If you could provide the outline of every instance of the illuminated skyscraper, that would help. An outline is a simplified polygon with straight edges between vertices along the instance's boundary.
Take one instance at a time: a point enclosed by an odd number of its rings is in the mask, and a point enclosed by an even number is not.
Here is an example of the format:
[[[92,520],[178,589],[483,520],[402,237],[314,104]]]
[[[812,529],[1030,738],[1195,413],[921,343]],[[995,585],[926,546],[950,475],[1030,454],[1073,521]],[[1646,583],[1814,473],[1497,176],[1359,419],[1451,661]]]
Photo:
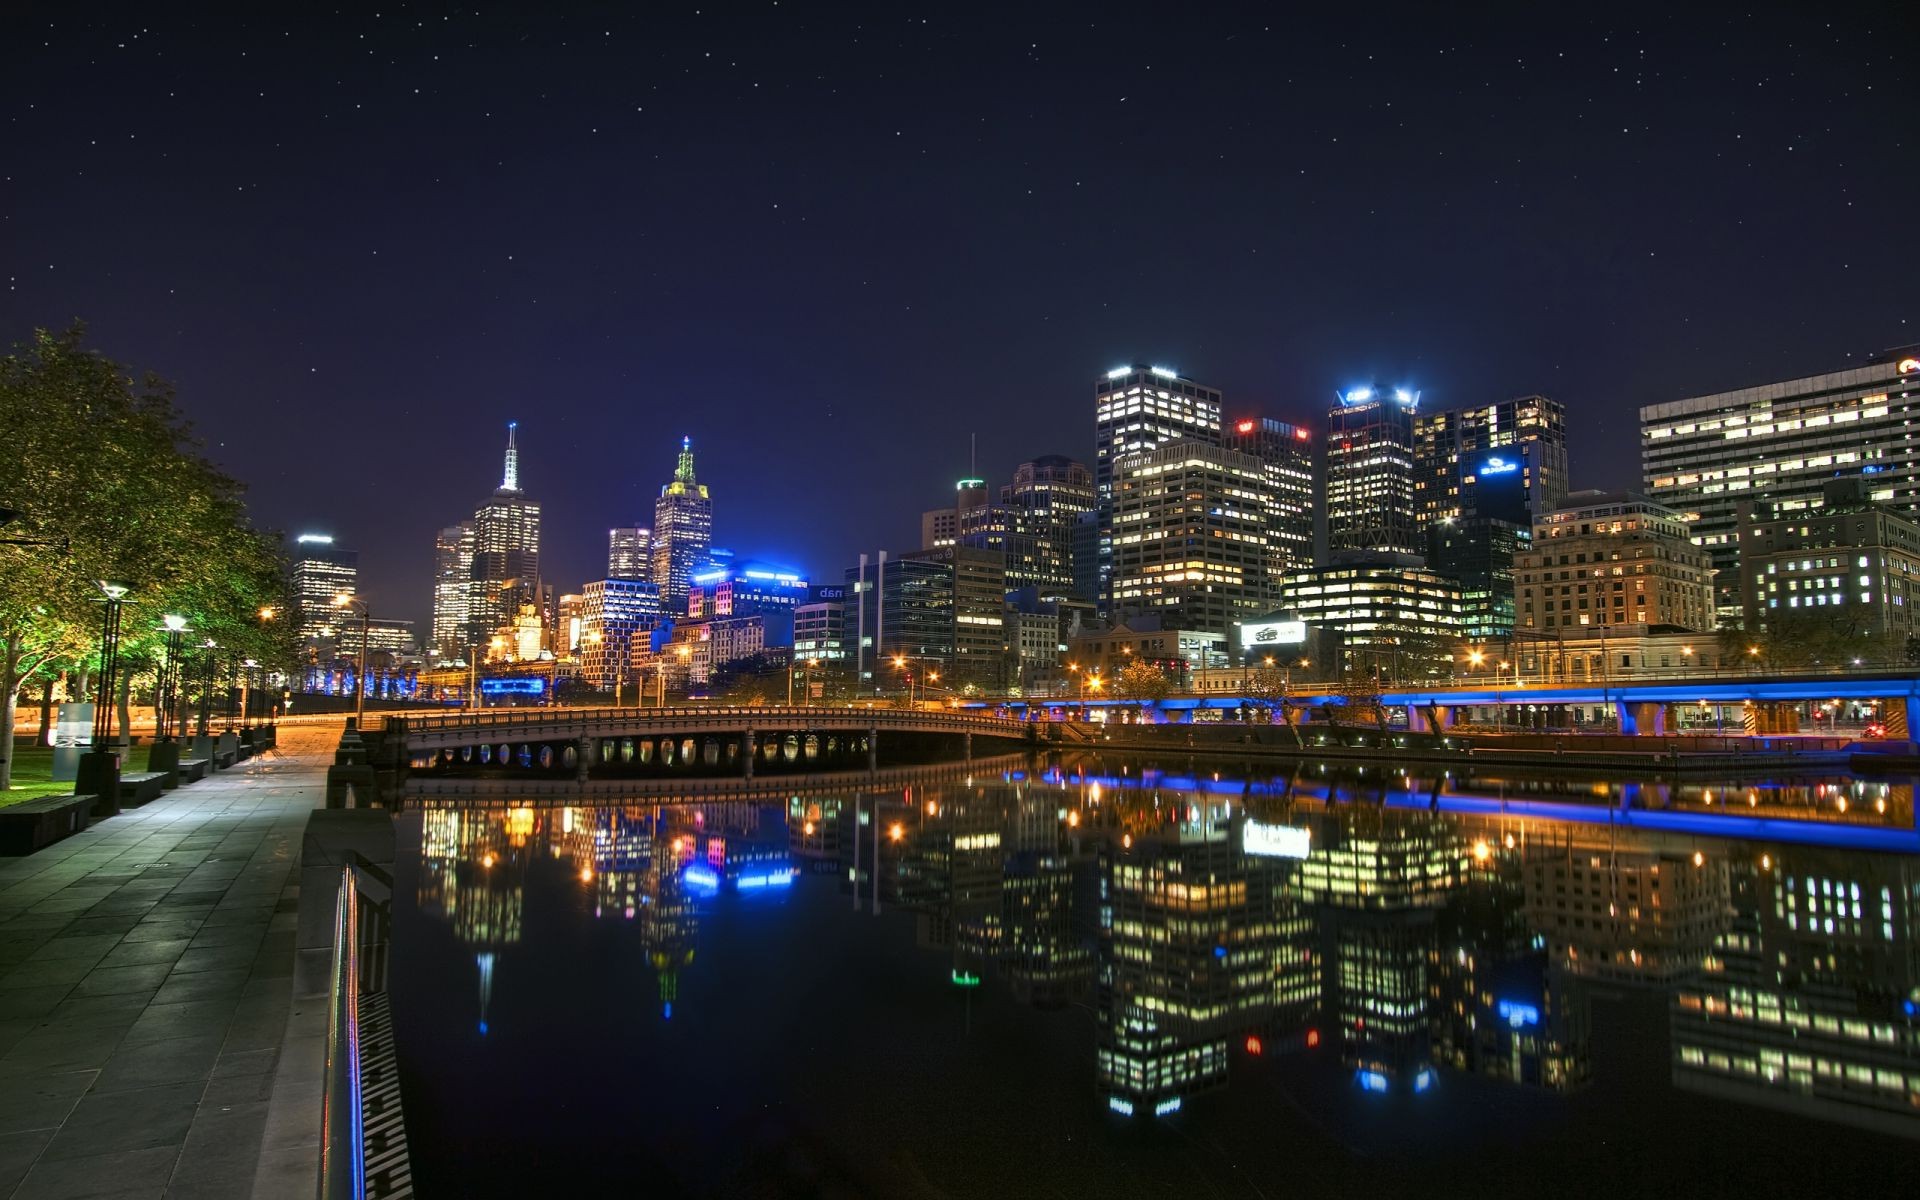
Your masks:
[[[1120,458],[1116,464],[1109,533],[1110,608],[1113,613],[1175,613],[1189,627],[1224,634],[1231,623],[1271,609],[1279,583],[1268,574],[1267,515],[1270,502],[1264,465],[1252,456],[1202,441],[1178,440]]]
[[[684,615],[691,575],[705,561],[712,541],[712,506],[707,487],[696,480],[690,437],[684,438],[673,480],[663,488],[656,503],[652,547],[652,578],[660,590],[663,612],[669,616]]]
[[[1047,455],[1017,466],[1012,481],[1000,489],[1000,505],[1007,530],[1006,571],[1009,589],[1032,585],[1042,601],[1056,601],[1075,596],[1074,529],[1079,516],[1095,509],[1096,497],[1092,472],[1082,463],[1061,455]]]
[[[1225,426],[1223,442],[1230,449],[1250,455],[1261,462],[1267,487],[1266,524],[1268,577],[1277,584],[1288,572],[1313,566],[1313,533],[1315,494],[1311,432],[1307,427],[1265,418],[1239,418]]]
[[[471,591],[475,533],[474,522],[463,521],[442,529],[436,536],[434,594],[431,639],[431,655],[439,661],[448,662],[463,658],[467,649],[468,619],[468,598]]]
[[[342,620],[334,599],[339,594],[354,595],[357,587],[357,552],[335,548],[331,535],[303,534],[297,537],[292,571],[293,589],[298,610],[299,634],[308,644],[332,636],[332,630]]]
[[[473,551],[468,608],[468,644],[484,644],[496,630],[511,623],[524,605],[539,607],[540,504],[524,495],[519,485],[516,438],[517,422],[509,422],[502,483],[478,509],[473,520]]]
[[[1216,446],[1220,440],[1221,395],[1218,390],[1203,386],[1164,367],[1136,365],[1111,370],[1095,381],[1095,457],[1094,472],[1099,543],[1097,549],[1098,601],[1104,611],[1111,607],[1112,544],[1111,539],[1118,476],[1117,463],[1123,458],[1155,449],[1168,441],[1185,440]]]
[[[1424,555],[1426,548],[1417,523],[1414,500],[1414,420],[1419,393],[1403,388],[1388,389],[1376,386],[1356,388],[1342,394],[1329,413],[1325,496],[1328,556],[1354,552]]]
[[[613,528],[609,532],[608,577],[614,579],[651,580],[652,571],[651,530],[644,527]]]
[[[1559,504],[1569,490],[1564,408],[1557,400],[1532,394],[1507,401],[1414,415],[1413,430],[1416,468],[1414,482],[1416,514],[1422,529],[1446,520],[1491,517],[1524,526]],[[1509,498],[1517,497],[1521,507],[1517,512]],[[1484,486],[1497,476],[1498,488]]]

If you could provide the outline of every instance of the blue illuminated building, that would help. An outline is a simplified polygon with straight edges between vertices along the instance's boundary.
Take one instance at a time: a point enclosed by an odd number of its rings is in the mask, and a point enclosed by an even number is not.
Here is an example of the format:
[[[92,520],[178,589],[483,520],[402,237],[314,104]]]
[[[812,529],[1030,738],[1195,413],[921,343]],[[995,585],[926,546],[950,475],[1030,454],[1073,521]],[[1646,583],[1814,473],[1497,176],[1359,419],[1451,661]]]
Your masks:
[[[793,568],[752,560],[711,563],[690,577],[687,599],[688,619],[698,620],[759,615],[774,612],[789,613],[812,598],[812,590],[805,576]]]

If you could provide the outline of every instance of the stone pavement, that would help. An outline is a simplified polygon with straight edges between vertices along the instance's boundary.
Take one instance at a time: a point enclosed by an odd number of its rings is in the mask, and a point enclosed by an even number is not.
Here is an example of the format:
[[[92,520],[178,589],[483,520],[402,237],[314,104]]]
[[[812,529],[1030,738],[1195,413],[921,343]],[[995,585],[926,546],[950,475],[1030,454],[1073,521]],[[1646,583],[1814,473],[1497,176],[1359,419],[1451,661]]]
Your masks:
[[[301,837],[309,812],[323,802],[325,772],[341,725],[282,725],[280,748],[108,820],[27,858],[0,860],[0,1197],[243,1197],[255,1194],[256,1177],[269,1189],[299,1184],[286,1194],[311,1195],[318,1129],[270,1128],[269,1107],[284,1046],[311,1040],[289,1038],[291,1030],[324,1026],[324,1013],[297,1012],[291,992]],[[275,1108],[302,1120],[308,1105]],[[298,1076],[318,1075],[318,1067],[303,1063]]]

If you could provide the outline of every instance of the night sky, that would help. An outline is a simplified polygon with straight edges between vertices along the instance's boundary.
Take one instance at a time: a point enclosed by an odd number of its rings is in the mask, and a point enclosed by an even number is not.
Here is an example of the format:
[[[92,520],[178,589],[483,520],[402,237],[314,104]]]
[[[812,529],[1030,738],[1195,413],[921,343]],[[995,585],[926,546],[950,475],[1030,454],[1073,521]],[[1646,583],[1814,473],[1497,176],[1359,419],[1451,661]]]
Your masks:
[[[1920,189],[1920,5],[1751,13],[1580,6],[1321,5],[1304,18],[1282,8],[877,5],[867,9],[772,3],[378,7],[361,12],[263,4],[217,16],[214,6],[12,6],[0,42],[0,336],[84,318],[104,353],[170,377],[217,459],[248,484],[257,520],[288,531],[325,530],[362,552],[362,586],[380,615],[428,618],[432,537],[497,485],[505,421],[520,420],[522,485],[545,504],[545,576],[566,591],[603,571],[606,528],[646,522],[684,433],[715,496],[716,542],[835,579],[861,549],[911,549],[920,510],[946,502],[977,431],[980,469],[996,487],[1019,460],[1048,452],[1091,457],[1091,380],[1125,361],[1163,363],[1224,390],[1230,410],[1317,421],[1337,388],[1375,379],[1419,387],[1429,408],[1545,391],[1568,405],[1576,487],[1637,484],[1637,405],[1838,368],[1920,335],[1914,276]]]

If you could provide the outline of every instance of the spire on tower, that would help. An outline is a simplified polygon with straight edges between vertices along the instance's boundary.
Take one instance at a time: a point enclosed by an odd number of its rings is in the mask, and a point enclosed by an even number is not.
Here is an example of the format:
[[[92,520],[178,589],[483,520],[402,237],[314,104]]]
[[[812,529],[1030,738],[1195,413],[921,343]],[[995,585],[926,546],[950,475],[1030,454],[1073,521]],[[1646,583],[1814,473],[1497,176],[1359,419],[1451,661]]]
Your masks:
[[[510,421],[507,426],[508,436],[505,457],[503,479],[501,491],[518,491],[517,449],[515,441],[515,432],[517,428],[517,421]]]
[[[675,481],[692,485],[695,481],[695,477],[690,435],[683,438],[682,450],[679,455],[674,477]]]

